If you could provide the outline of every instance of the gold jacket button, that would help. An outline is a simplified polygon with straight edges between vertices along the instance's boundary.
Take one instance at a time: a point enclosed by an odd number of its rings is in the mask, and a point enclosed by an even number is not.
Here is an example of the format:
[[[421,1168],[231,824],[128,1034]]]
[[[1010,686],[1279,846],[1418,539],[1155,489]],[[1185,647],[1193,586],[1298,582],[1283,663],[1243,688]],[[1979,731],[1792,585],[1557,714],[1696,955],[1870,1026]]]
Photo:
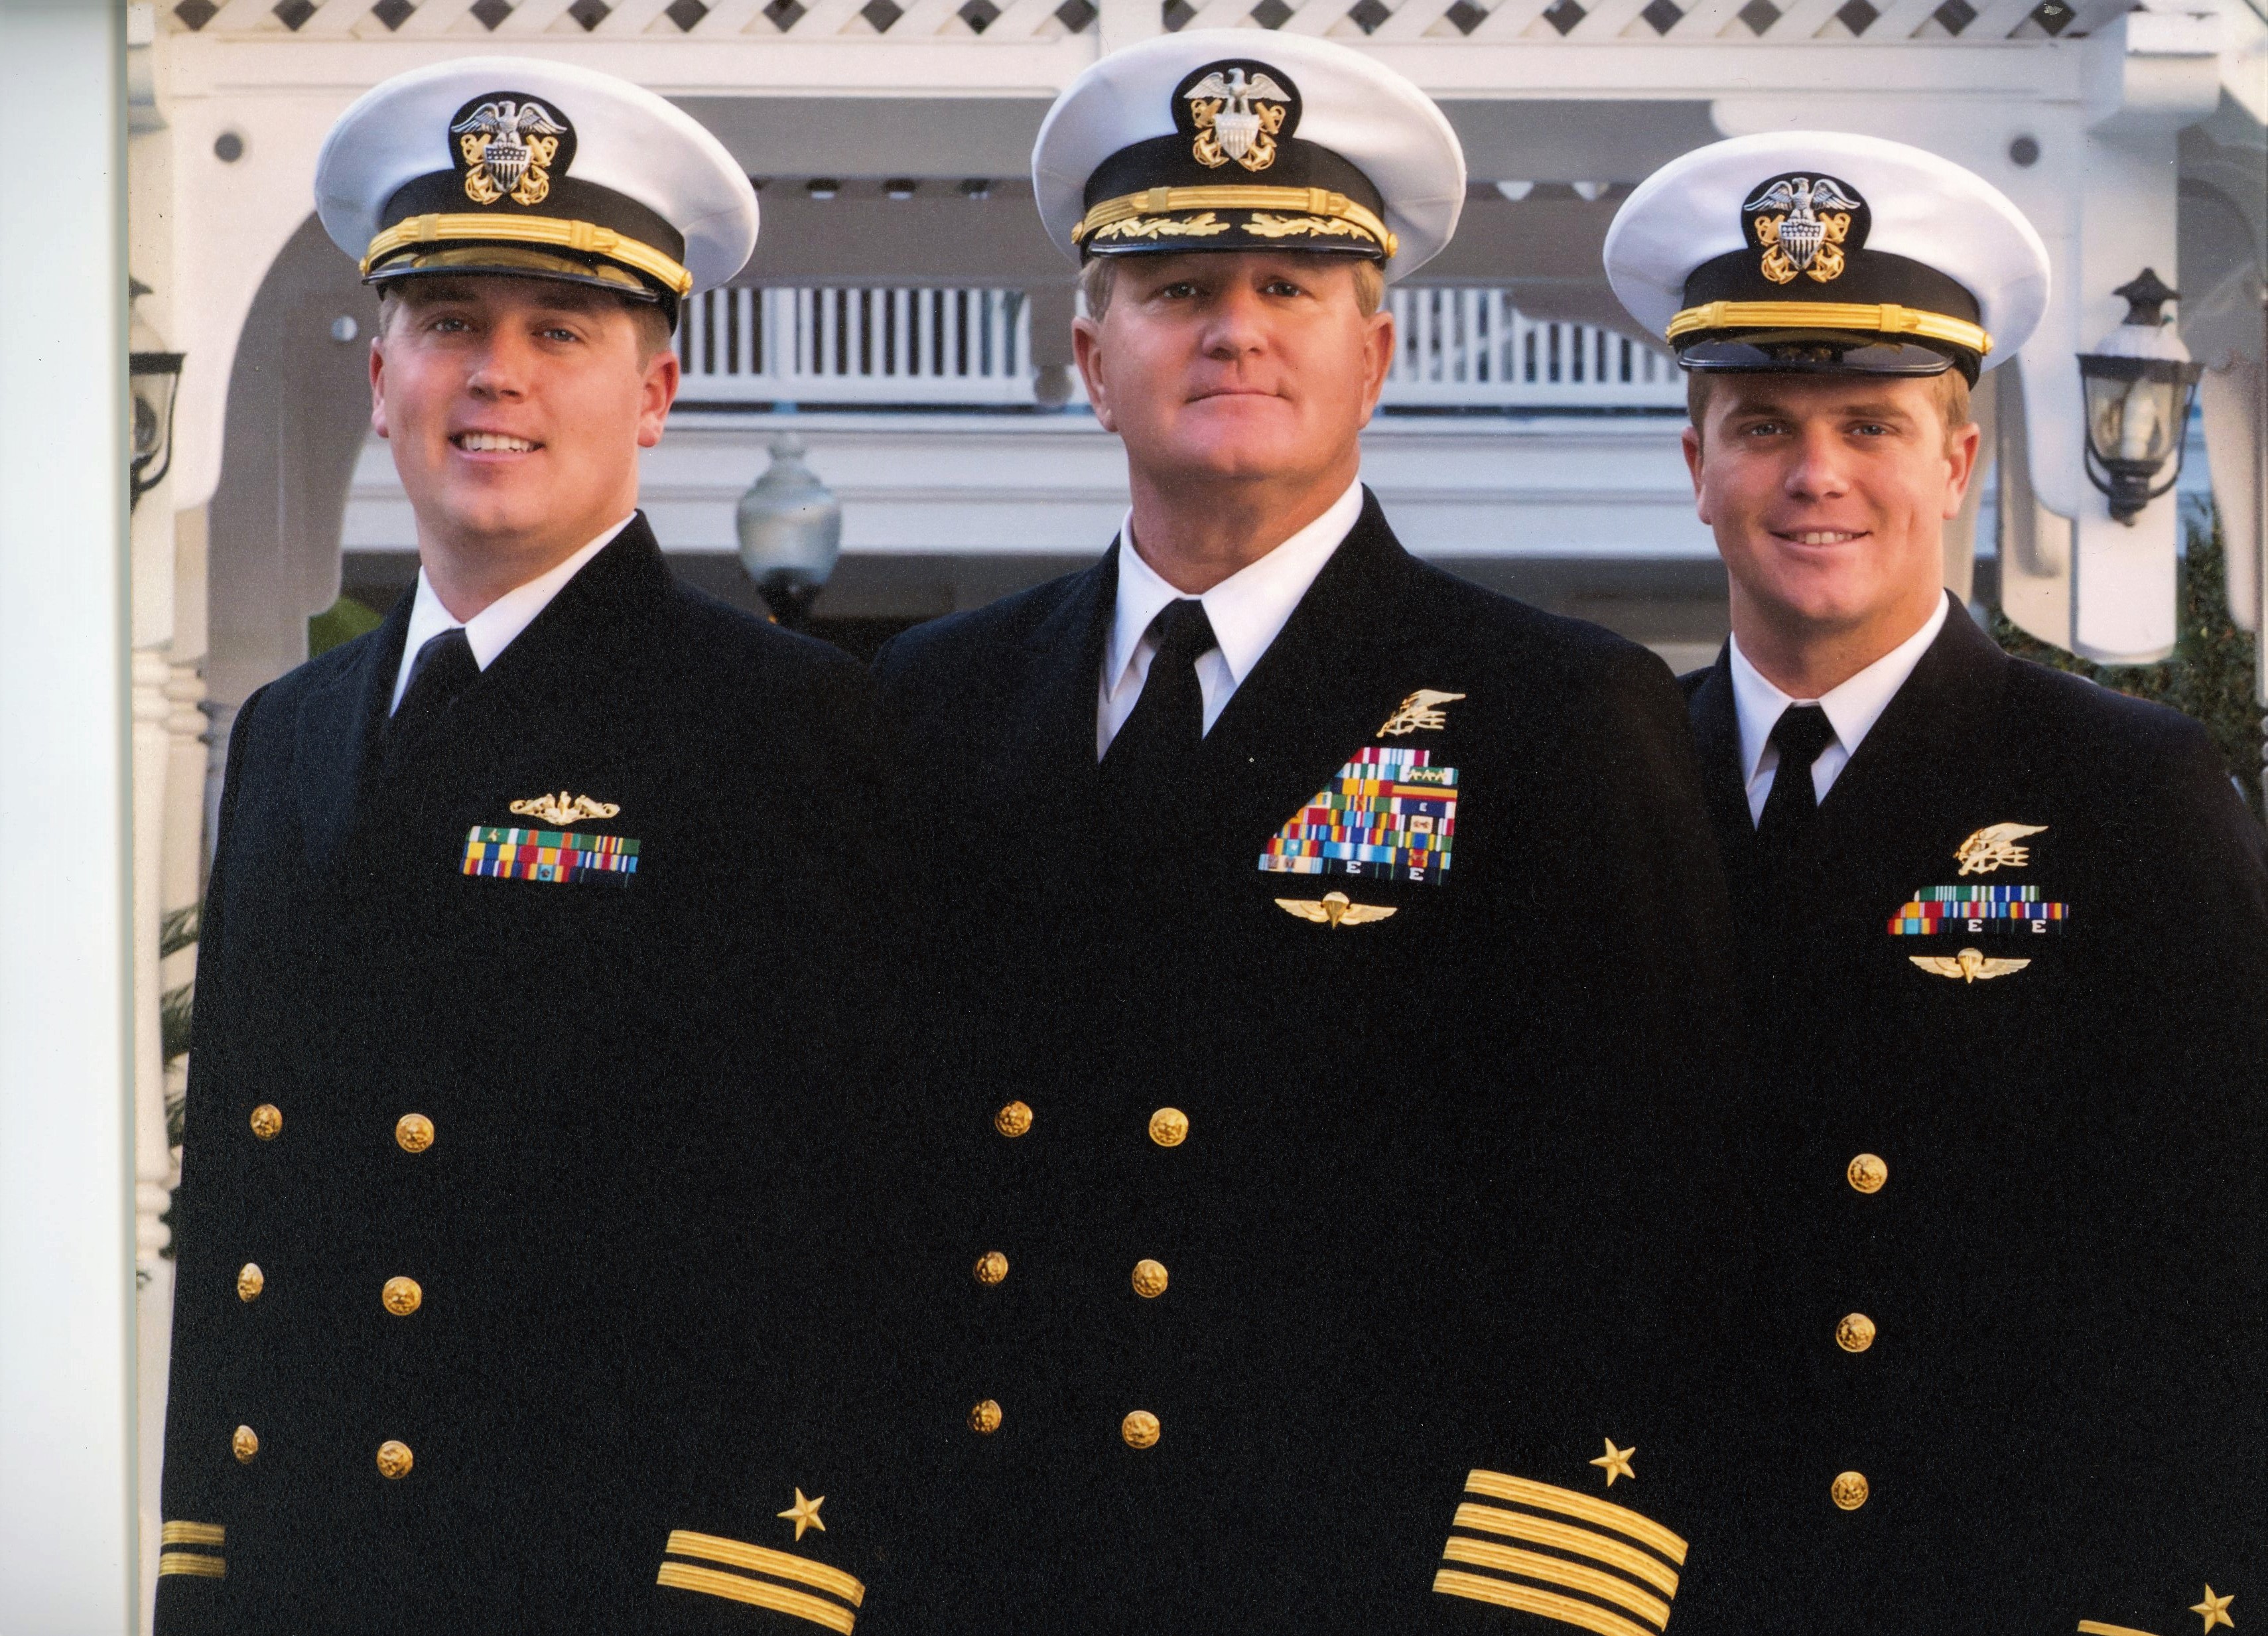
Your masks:
[[[1007,1275],[1009,1268],[1008,1258],[999,1251],[989,1251],[979,1257],[973,1269],[973,1276],[979,1284],[989,1286],[999,1285]]]
[[[1003,1136],[1011,1139],[1020,1138],[1030,1130],[1033,1121],[1033,1111],[1027,1103],[1018,1099],[1004,1105],[994,1114],[993,1124],[997,1131]]]
[[[404,1151],[414,1154],[423,1153],[431,1146],[435,1139],[435,1128],[431,1120],[423,1114],[412,1112],[403,1115],[397,1122],[394,1131],[396,1142]]]
[[[395,1440],[388,1440],[381,1443],[376,1454],[376,1463],[381,1476],[389,1480],[398,1479],[409,1474],[415,1463],[411,1449],[406,1444]]]
[[[1129,1447],[1138,1449],[1146,1449],[1157,1445],[1161,1434],[1161,1426],[1158,1417],[1147,1411],[1137,1410],[1128,1413],[1123,1420],[1121,1430],[1123,1439]]]
[[[407,1316],[417,1311],[422,1304],[422,1286],[413,1279],[404,1276],[396,1276],[387,1279],[382,1288],[381,1296],[382,1303],[389,1313],[398,1316]]]
[[[1161,1107],[1152,1114],[1147,1128],[1150,1139],[1161,1147],[1171,1148],[1182,1145],[1187,1139],[1189,1124],[1187,1116],[1180,1109],[1170,1107]]]
[[[256,1138],[263,1141],[271,1140],[279,1133],[283,1124],[283,1116],[279,1109],[270,1103],[261,1103],[254,1109],[250,1116],[250,1127]]]
[[[247,1303],[256,1299],[264,1290],[264,1276],[261,1268],[254,1263],[247,1262],[240,1269],[236,1279],[236,1290],[240,1301]]]
[[[241,1463],[250,1463],[260,1450],[260,1440],[253,1429],[247,1426],[239,1425],[232,1435],[231,1447],[235,1459]]]
[[[1853,1354],[1865,1352],[1873,1345],[1877,1334],[1877,1326],[1872,1319],[1863,1313],[1853,1312],[1842,1318],[1836,1329],[1836,1340],[1840,1349]]]
[[[1830,1485],[1830,1498],[1836,1507],[1847,1512],[1855,1511],[1866,1504],[1869,1497],[1870,1490],[1867,1479],[1862,1473],[1853,1470],[1846,1470],[1837,1476]]]
[[[1880,1157],[1871,1153],[1860,1153],[1851,1161],[1846,1169],[1846,1177],[1851,1187],[1862,1194],[1872,1194],[1880,1190],[1886,1183],[1888,1174],[1887,1163]]]
[[[1166,1292],[1168,1282],[1167,1269],[1156,1260],[1145,1258],[1138,1262],[1132,1271],[1131,1281],[1135,1293],[1145,1299],[1153,1299]]]
[[[968,1424],[972,1431],[981,1435],[990,1435],[998,1430],[1003,1421],[1003,1411],[996,1400],[985,1399],[972,1407],[968,1415]]]

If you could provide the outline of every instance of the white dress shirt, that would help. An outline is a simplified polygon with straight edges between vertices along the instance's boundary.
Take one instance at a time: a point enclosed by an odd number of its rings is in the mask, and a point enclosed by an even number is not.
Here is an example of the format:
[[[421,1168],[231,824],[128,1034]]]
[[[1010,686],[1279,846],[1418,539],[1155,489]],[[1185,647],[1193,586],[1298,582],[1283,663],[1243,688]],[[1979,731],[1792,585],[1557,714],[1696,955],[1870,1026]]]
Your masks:
[[[1815,799],[1822,802],[1834,782],[1940,631],[1948,616],[1948,604],[1941,595],[1931,617],[1910,638],[1815,700],[1794,700],[1762,675],[1742,652],[1735,637],[1730,639],[1729,662],[1738,723],[1744,781],[1752,822],[1759,821],[1775,776],[1780,754],[1769,737],[1783,711],[1793,704],[1816,704],[1825,713],[1836,738],[1821,751],[1811,770]]]
[[[1352,528],[1362,510],[1362,490],[1359,478],[1326,512],[1263,556],[1213,586],[1200,597],[1218,645],[1197,660],[1205,733],[1210,731],[1235,690],[1256,666],[1322,569]],[[1166,605],[1186,595],[1157,575],[1135,549],[1130,511],[1120,531],[1116,606],[1100,678],[1097,737],[1099,760],[1138,703],[1158,645],[1148,627]]]
[[[416,657],[427,641],[451,630],[463,628],[478,669],[484,671],[577,573],[633,520],[633,512],[547,572],[511,590],[467,622],[456,619],[441,602],[422,566],[388,713],[397,710],[409,686]]]

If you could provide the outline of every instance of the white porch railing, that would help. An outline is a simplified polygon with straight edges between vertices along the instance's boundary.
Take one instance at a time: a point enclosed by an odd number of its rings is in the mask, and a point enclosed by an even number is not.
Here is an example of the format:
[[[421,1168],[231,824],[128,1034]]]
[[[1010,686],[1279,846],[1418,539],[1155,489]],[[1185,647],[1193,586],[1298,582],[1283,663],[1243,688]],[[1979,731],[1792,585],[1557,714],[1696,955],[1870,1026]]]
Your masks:
[[[1514,307],[1507,292],[1498,289],[1445,287],[1392,290],[1388,299],[1396,324],[1397,350],[1381,402],[1388,407],[1465,408],[1675,408],[1685,402],[1682,374],[1666,351],[1596,326],[1529,320]]]
[[[686,305],[677,341],[684,380],[680,399],[689,403],[918,404],[945,406],[1025,406],[1034,402],[1027,303],[1020,291],[902,286],[890,289],[801,288],[729,289],[705,293]]]
[[[1035,404],[1028,304],[1020,291],[946,287],[733,289],[707,293],[688,303],[677,341],[684,377],[680,400],[689,406],[773,403],[1000,408]],[[1683,403],[1683,382],[1666,351],[1594,326],[1529,320],[1501,290],[1482,288],[1396,289],[1388,294],[1399,342],[1382,401],[1389,407],[1434,409],[1672,409]]]

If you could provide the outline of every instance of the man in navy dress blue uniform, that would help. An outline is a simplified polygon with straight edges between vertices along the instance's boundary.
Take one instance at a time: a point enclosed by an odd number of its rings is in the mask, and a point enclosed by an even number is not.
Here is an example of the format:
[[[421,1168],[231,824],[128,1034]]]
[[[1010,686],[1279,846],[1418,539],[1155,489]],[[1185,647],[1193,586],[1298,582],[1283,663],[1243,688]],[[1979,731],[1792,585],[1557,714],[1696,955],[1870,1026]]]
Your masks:
[[[1076,351],[1097,417],[1126,445],[1133,507],[1113,547],[1086,571],[900,637],[879,660],[935,947],[939,1025],[908,1255],[923,1291],[923,1371],[908,1396],[924,1507],[905,1565],[909,1603],[939,1632],[1659,1631],[1714,1547],[1706,1439],[1719,1347],[1705,1302],[1731,1276],[1719,1234],[1728,993],[1722,895],[1675,684],[1645,650],[1462,583],[1410,556],[1359,477],[1359,442],[1396,343],[1381,291],[1443,247],[1466,190],[1461,154],[1441,113],[1403,79],[1356,53],[1303,36],[1185,32],[1103,59],[1058,99],[1034,153],[1038,206],[1057,246],[1086,264]]]
[[[2260,834],[2204,729],[2182,715],[2004,655],[1941,587],[1941,534],[1976,468],[1968,387],[2029,336],[2046,303],[2049,264],[2037,234],[1989,183],[1926,151],[1867,137],[1800,130],[1736,139],[1687,154],[1638,188],[1607,240],[1608,273],[1635,317],[1676,345],[1693,387],[1686,449],[1701,509],[1730,571],[1733,635],[1716,667],[1685,679],[1741,938],[1740,968],[1764,1109],[1742,1149],[1764,1253],[1764,1389],[1729,1442],[1753,1457],[1753,1516],[1726,1608],[1745,1631],[2203,1633],[2233,1626],[2268,1565],[2268,1378],[2263,1374],[2263,1092],[2268,1075],[2268,885]]]
[[[843,656],[703,597],[674,580],[637,504],[638,450],[659,440],[678,378],[667,340],[677,302],[739,269],[756,238],[754,191],[719,144],[658,97],[606,76],[517,58],[459,60],[387,81],[344,114],[322,151],[316,190],[325,225],[381,292],[371,367],[375,429],[391,446],[418,526],[420,580],[380,628],[255,692],[236,717],[207,910],[188,1107],[157,1629],[166,1633],[853,1629],[876,1535],[830,1395],[871,1361],[843,1269],[851,1023],[885,1003],[868,951],[876,784],[866,678]]]

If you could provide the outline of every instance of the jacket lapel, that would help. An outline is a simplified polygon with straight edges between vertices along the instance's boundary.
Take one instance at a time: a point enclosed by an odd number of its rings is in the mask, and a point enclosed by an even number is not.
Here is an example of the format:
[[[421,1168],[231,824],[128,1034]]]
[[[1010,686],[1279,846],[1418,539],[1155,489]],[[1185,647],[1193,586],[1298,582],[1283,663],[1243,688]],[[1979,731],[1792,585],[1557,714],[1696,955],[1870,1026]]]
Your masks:
[[[294,783],[308,868],[318,878],[327,877],[337,862],[361,800],[364,769],[386,719],[392,686],[399,668],[416,593],[401,595],[380,628],[357,645],[351,661],[324,684],[309,689],[300,703],[295,723]]]
[[[1754,866],[1755,829],[1742,775],[1740,738],[1727,645],[1714,665],[1689,692],[1688,709],[1703,767],[1705,793],[1727,876],[1743,883]]]
[[[1956,601],[1949,609],[1945,625],[1830,788],[1793,863],[1799,875],[1815,875],[1831,860],[1875,857],[1913,811],[1931,809],[1954,781],[1993,752],[1991,739],[2007,660]]]
[[[1004,742],[1007,765],[994,770],[1000,775],[1031,777],[1060,792],[1050,804],[1060,808],[1066,792],[1081,813],[1098,788],[1096,743],[1098,698],[1105,640],[1115,606],[1117,554],[1123,542],[1116,542],[1095,564],[1074,578],[1061,602],[1024,640],[1027,657],[1014,729]]]
[[[1352,530],[1322,570],[1278,635],[1230,700],[1205,741],[1205,776],[1219,799],[1218,819],[1236,840],[1249,839],[1255,859],[1269,836],[1331,777],[1354,750],[1371,741],[1409,689],[1399,667],[1406,649],[1411,621],[1402,612],[1416,565],[1388,527],[1375,497],[1366,491],[1364,507]]]

